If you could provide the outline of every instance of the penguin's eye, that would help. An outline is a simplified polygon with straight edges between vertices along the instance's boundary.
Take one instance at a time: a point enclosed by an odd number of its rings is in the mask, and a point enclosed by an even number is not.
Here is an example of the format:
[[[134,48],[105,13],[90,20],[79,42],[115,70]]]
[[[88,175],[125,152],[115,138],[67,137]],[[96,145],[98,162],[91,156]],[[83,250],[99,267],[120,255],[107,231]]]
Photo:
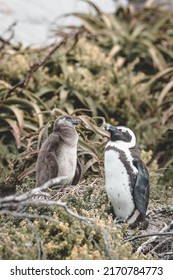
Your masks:
[[[69,117],[65,117],[65,120],[70,121],[72,119]]]

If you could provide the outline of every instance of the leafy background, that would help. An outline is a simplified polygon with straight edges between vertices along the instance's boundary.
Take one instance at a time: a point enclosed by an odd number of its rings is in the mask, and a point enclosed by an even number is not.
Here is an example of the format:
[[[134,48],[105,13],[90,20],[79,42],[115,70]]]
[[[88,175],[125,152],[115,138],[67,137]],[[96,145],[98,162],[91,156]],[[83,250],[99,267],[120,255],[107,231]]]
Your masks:
[[[62,36],[62,42],[46,48],[34,49],[15,46],[1,39],[0,44],[0,164],[1,175],[0,190],[1,196],[16,192],[21,193],[35,186],[35,164],[39,148],[41,144],[51,131],[53,122],[57,116],[65,113],[78,116],[82,121],[82,125],[77,129],[80,136],[78,152],[83,168],[83,175],[79,186],[72,190],[67,190],[61,198],[68,202],[69,206],[82,215],[95,218],[98,224],[96,228],[88,227],[80,221],[76,221],[61,209],[53,209],[49,207],[44,207],[40,209],[28,209],[29,213],[37,215],[48,213],[55,219],[47,224],[43,218],[27,219],[17,219],[8,215],[2,215],[0,233],[1,238],[0,247],[1,256],[6,259],[13,258],[96,259],[104,259],[109,258],[101,229],[105,230],[110,249],[112,258],[137,258],[133,244],[117,245],[127,233],[116,229],[112,224],[111,207],[104,190],[103,151],[107,140],[106,135],[102,127],[105,122],[109,122],[115,125],[119,124],[128,126],[135,132],[143,157],[149,168],[151,181],[151,190],[150,209],[172,204],[173,180],[172,174],[173,162],[173,51],[173,12],[161,9],[157,6],[151,6],[135,12],[128,8],[119,8],[115,13],[105,14],[97,7],[88,1],[93,10],[91,14],[76,13],[75,16],[81,19],[84,24],[80,27],[70,27],[63,31],[56,29],[55,36]],[[38,240],[42,241],[43,254],[39,255]]]

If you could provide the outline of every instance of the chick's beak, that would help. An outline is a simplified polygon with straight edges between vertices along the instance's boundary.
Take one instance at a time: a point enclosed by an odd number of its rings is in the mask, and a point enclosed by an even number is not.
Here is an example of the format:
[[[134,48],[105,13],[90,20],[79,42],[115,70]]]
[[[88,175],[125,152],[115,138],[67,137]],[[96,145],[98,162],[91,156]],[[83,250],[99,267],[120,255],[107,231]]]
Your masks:
[[[82,122],[78,119],[72,119],[71,122],[73,125],[77,125],[81,123]]]

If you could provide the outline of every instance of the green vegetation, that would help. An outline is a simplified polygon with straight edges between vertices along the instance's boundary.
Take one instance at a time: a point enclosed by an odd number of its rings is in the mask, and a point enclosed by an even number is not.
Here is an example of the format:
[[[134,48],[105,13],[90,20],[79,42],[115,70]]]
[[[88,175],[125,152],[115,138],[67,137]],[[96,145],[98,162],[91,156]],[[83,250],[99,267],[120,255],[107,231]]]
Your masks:
[[[151,179],[151,192],[150,209],[172,204],[173,180],[172,174],[173,162],[173,118],[173,12],[162,10],[156,7],[147,8],[135,14],[127,8],[120,8],[116,13],[104,14],[99,9],[89,2],[93,9],[93,14],[74,14],[84,22],[82,27],[71,28],[67,33],[63,33],[62,42],[57,45],[41,49],[25,49],[21,46],[15,46],[3,43],[0,52],[0,166],[1,173],[0,186],[1,196],[14,192],[21,193],[34,187],[35,181],[35,164],[38,150],[42,142],[51,130],[53,121],[58,115],[66,113],[72,115],[77,115],[82,121],[82,125],[78,129],[80,136],[78,153],[83,167],[83,175],[80,186],[57,194],[55,200],[61,198],[75,212],[86,217],[95,218],[95,228],[71,216],[59,207],[47,207],[29,208],[25,211],[36,218],[16,218],[6,213],[2,215],[0,222],[0,255],[2,259],[34,259],[38,258],[59,259],[109,259],[111,253],[111,258],[116,259],[137,258],[131,243],[120,245],[121,240],[127,235],[126,228],[121,231],[112,226],[111,208],[104,191],[103,152],[107,138],[101,126],[106,122],[129,126],[135,133],[145,161],[149,167]],[[48,215],[53,218],[48,221],[38,215]],[[111,247],[106,250],[106,243]]]

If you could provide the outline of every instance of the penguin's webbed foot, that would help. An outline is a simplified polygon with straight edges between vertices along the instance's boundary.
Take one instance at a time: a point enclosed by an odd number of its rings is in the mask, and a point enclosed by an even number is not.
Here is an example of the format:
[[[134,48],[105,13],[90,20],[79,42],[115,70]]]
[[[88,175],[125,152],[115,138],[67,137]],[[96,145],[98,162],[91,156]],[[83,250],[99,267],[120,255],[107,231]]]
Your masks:
[[[146,230],[148,227],[149,223],[147,219],[145,217],[143,220],[134,222],[133,224],[129,224],[129,229],[133,229],[137,228],[141,230]]]
[[[147,219],[145,218],[140,224],[140,225],[142,229],[142,230],[146,230],[148,227],[149,223]]]
[[[122,228],[124,222],[125,221],[119,218],[115,218],[114,221],[113,221],[115,226],[121,228]]]

